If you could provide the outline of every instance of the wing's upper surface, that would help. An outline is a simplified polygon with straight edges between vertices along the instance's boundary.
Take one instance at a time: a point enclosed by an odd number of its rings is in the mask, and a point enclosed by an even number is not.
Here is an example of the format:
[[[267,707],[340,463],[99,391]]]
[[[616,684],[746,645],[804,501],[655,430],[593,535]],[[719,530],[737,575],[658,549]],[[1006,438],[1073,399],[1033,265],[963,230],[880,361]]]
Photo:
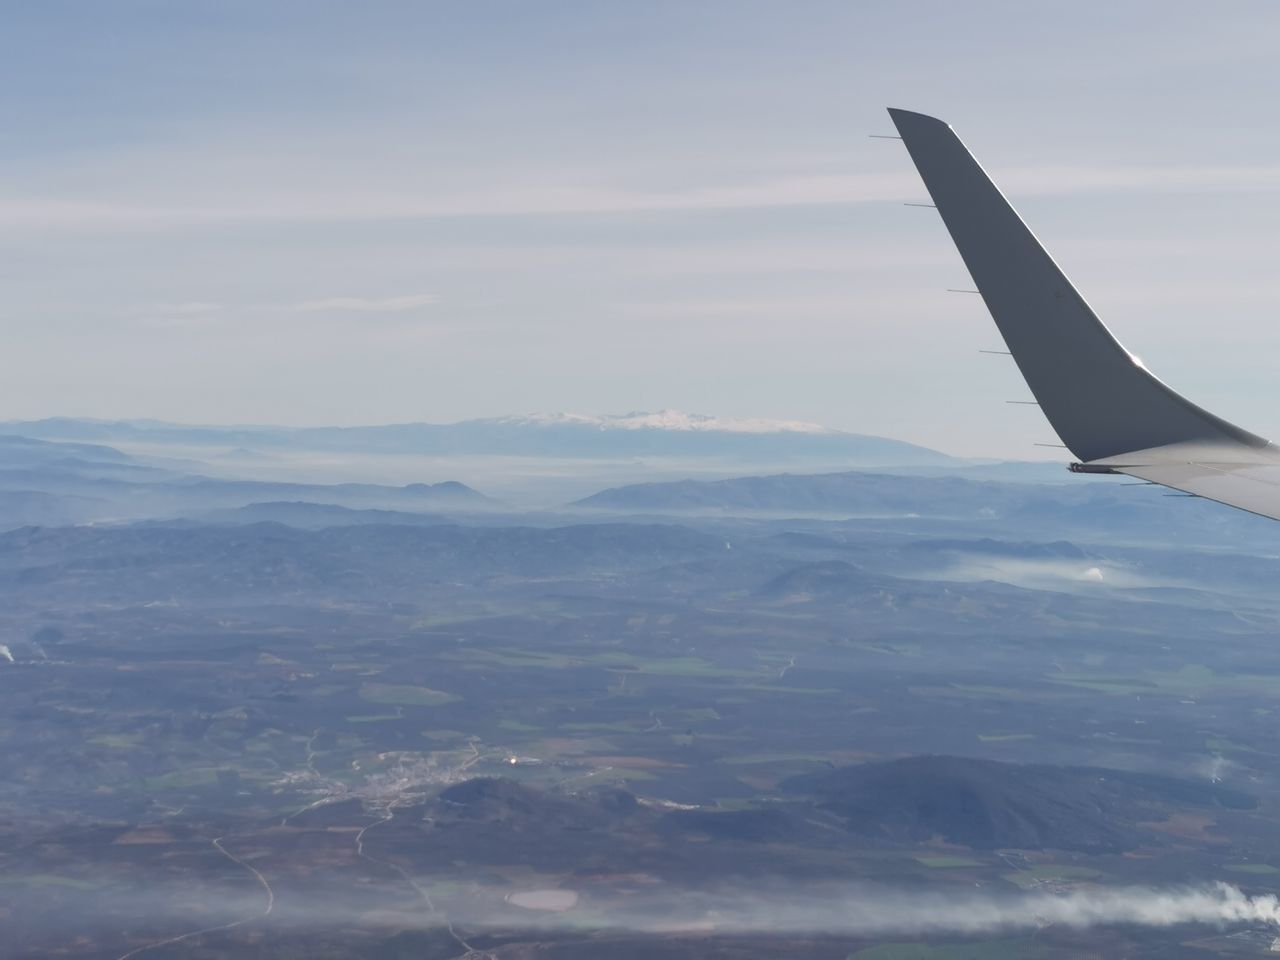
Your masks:
[[[1141,451],[1095,462],[1095,466],[1106,466],[1116,471],[1275,519],[1280,519],[1280,464],[1273,448],[1261,450],[1254,456],[1217,447],[1199,449],[1177,446]]]
[[[1156,378],[1116,340],[1085,302],[949,126],[936,118],[892,108],[889,112],[977,287],[1036,400],[1065,445],[1087,465],[1129,474],[1280,520],[1280,448],[1194,405]]]

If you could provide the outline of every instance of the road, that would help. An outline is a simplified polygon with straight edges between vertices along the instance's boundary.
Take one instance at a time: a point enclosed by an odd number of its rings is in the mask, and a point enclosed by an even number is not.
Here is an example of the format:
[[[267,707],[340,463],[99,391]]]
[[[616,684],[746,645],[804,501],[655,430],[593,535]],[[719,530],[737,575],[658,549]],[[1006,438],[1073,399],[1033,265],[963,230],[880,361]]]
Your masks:
[[[274,892],[266,878],[258,869],[231,853],[223,846],[224,836],[211,840],[213,846],[225,857],[252,873],[265,892],[267,898],[263,911],[232,922],[190,931],[135,948],[121,955],[117,960],[127,960],[149,951],[208,934],[233,929],[254,921],[260,920],[269,916],[274,908],[275,898]]]

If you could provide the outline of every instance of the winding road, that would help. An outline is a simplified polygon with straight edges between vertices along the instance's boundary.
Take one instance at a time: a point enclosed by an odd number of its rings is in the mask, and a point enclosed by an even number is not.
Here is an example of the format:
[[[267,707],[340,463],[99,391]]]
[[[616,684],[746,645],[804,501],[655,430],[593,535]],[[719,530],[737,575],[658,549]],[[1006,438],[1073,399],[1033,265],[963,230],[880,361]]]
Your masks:
[[[256,868],[228,851],[223,845],[224,836],[211,840],[213,846],[224,856],[252,873],[267,895],[266,903],[262,912],[232,922],[191,931],[141,946],[122,954],[117,960],[128,960],[145,952],[207,934],[234,929],[251,922],[265,918],[271,914],[275,903],[275,894],[265,876]]]

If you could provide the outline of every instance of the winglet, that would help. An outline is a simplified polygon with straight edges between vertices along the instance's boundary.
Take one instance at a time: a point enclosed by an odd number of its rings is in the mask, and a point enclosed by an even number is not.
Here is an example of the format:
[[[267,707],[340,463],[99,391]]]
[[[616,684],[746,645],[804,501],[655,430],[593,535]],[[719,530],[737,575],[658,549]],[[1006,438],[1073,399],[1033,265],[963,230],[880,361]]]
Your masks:
[[[1065,445],[1084,462],[1176,444],[1267,448],[1268,442],[1194,405],[1160,381],[1107,330],[950,127],[938,118],[890,107],[890,115],[974,281],[1036,400]]]

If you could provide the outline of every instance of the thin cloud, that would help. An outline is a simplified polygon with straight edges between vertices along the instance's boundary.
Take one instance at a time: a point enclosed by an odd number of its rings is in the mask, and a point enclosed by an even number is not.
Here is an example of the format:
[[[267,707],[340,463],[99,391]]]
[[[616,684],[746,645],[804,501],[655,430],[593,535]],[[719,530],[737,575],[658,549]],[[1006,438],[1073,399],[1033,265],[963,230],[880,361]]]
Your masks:
[[[164,328],[189,328],[221,323],[245,322],[270,317],[285,321],[305,315],[322,315],[336,319],[345,314],[402,314],[435,304],[439,300],[435,294],[420,293],[385,297],[336,297],[284,303],[246,303],[237,305],[197,302],[158,304],[142,311],[138,319],[143,325]]]
[[[1176,164],[1099,166],[1059,165],[1028,166],[992,171],[993,176],[1009,195],[1069,195],[1117,192],[1151,194],[1203,194],[1257,192],[1273,192],[1280,187],[1280,166],[1259,164],[1182,165]]]
[[[421,293],[379,298],[338,297],[305,301],[292,305],[291,310],[301,313],[355,312],[368,313],[396,313],[428,306],[437,302],[437,295]]]
[[[220,303],[205,301],[186,301],[161,305],[160,309],[172,313],[187,316],[207,315],[218,311],[221,307]]]
[[[625,315],[649,319],[660,318],[695,320],[744,319],[757,317],[772,320],[808,317],[853,317],[867,312],[868,299],[847,296],[834,298],[806,297],[789,298],[695,299],[656,301],[635,301],[616,304],[617,309]],[[901,305],[901,299],[894,297],[892,305]]]
[[[185,301],[183,302],[158,304],[144,312],[140,319],[143,325],[161,328],[191,328],[206,325],[218,319],[222,309],[222,304],[203,301]]]
[[[260,223],[389,222],[438,218],[606,215],[864,204],[924,199],[923,189],[905,156],[898,171],[888,172],[790,176],[730,185],[698,185],[676,190],[567,187],[550,183],[511,190],[433,197],[405,192],[363,196],[348,194],[335,202],[331,190],[323,196],[274,196],[259,202],[247,195],[240,202],[215,207],[150,202],[146,199],[25,199],[0,197],[0,226],[64,229],[160,229]],[[1104,194],[1116,192],[1155,194],[1271,193],[1280,190],[1280,165],[1204,165],[1040,166],[995,169],[996,178],[1012,197]]]

